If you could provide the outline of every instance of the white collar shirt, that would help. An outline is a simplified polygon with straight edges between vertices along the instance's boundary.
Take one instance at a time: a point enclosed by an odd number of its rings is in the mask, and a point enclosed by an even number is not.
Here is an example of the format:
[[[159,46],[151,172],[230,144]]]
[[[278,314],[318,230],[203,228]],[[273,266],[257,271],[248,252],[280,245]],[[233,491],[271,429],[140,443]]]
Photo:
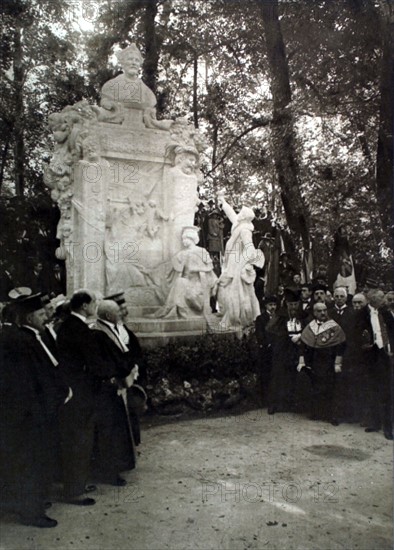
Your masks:
[[[384,346],[381,327],[379,319],[379,311],[375,308],[370,305],[368,305],[370,312],[371,325],[373,333],[374,344],[381,350]]]

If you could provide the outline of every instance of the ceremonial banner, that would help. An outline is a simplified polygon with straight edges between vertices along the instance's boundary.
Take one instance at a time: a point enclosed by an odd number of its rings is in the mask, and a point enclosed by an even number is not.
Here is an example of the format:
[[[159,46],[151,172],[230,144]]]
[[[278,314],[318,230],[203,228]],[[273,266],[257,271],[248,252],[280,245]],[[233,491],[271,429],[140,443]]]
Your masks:
[[[334,236],[334,245],[331,259],[328,271],[328,283],[330,288],[334,288],[340,286],[346,287],[350,295],[354,295],[356,292],[356,282],[354,266],[347,235],[346,228],[340,226]]]

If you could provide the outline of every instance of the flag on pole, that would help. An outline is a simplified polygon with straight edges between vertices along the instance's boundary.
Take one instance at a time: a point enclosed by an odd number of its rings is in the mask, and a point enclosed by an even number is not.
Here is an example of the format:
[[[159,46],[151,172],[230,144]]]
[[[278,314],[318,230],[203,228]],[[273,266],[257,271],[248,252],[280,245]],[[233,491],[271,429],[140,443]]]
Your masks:
[[[350,295],[355,295],[357,286],[356,282],[354,265],[345,226],[339,226],[334,236],[334,245],[328,271],[328,282],[330,288],[335,288],[339,286],[345,287]]]
[[[311,283],[313,278],[313,260],[312,249],[310,248],[307,250],[303,249],[302,265],[301,272],[301,284]]]

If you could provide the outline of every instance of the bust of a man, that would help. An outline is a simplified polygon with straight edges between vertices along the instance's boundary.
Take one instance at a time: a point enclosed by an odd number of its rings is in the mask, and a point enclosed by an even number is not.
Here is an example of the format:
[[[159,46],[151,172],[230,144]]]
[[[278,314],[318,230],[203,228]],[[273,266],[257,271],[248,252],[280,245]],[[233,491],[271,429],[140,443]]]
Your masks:
[[[121,74],[105,83],[101,91],[101,105],[106,108],[113,102],[120,103],[127,109],[138,109],[143,110],[155,108],[156,103],[156,99],[153,93],[143,82],[138,76],[143,60],[142,56],[135,44],[132,44],[116,54],[119,62],[125,72]]]

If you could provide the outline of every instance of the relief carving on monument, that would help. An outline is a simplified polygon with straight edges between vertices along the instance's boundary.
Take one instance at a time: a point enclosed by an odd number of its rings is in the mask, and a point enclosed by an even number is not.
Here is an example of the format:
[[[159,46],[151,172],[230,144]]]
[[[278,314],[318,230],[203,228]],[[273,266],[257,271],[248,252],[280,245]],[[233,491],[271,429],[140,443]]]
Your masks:
[[[102,85],[100,106],[81,101],[49,116],[49,126],[53,133],[55,145],[53,156],[45,172],[45,183],[51,190],[51,197],[58,203],[61,214],[57,235],[60,241],[57,256],[66,260],[69,293],[82,285],[107,294],[123,290],[130,299],[131,316],[148,319],[203,317],[215,278],[208,253],[197,245],[196,232],[192,228],[198,201],[198,186],[202,178],[199,167],[200,155],[207,145],[201,134],[184,118],[172,120],[156,120],[156,97],[138,76],[143,58],[134,44],[117,54],[124,72]],[[178,314],[162,315],[175,295],[187,305],[178,307]],[[184,227],[189,227],[188,246],[185,245]],[[188,276],[182,277],[176,269],[182,266]],[[94,258],[86,252],[96,251]]]

